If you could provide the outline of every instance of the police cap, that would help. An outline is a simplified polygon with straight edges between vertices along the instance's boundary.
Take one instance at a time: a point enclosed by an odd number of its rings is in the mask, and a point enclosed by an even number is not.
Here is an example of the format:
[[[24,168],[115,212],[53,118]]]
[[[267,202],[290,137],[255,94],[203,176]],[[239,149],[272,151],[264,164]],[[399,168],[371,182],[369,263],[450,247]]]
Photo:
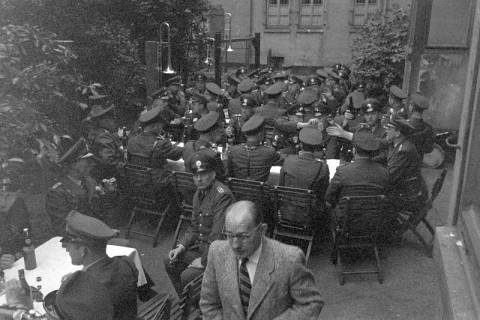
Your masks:
[[[197,131],[202,132],[207,132],[211,130],[218,122],[219,117],[219,113],[214,111],[210,111],[209,113],[203,116],[198,120],[195,122],[194,127]]]
[[[421,110],[425,110],[429,108],[429,103],[428,99],[424,96],[419,94],[420,93],[414,93],[411,97],[411,101],[413,105],[421,109]]]
[[[258,131],[263,125],[265,120],[263,116],[256,114],[255,114],[242,126],[241,131],[246,134]]]
[[[219,86],[216,83],[212,82],[207,82],[205,88],[206,86],[206,90],[211,94],[216,96],[220,95],[221,90]]]
[[[228,83],[234,85],[238,85],[240,82],[240,80],[236,77],[233,75],[228,75],[226,79]]]
[[[165,84],[168,86],[175,85],[181,85],[182,83],[182,81],[181,76],[177,75],[178,76],[175,76],[167,80],[166,80]]]
[[[89,152],[87,144],[85,139],[82,137],[61,156],[59,158],[57,162],[59,164],[69,164],[82,159],[89,159],[94,157],[94,155],[93,154]]]
[[[111,228],[100,220],[90,216],[85,215],[72,209],[66,218],[66,236],[62,238],[61,242],[76,242],[93,245],[98,244],[106,244],[108,240],[109,240],[119,235],[119,231]]]
[[[387,127],[395,128],[396,129],[402,133],[403,135],[407,135],[413,132],[414,128],[407,120],[399,118],[393,118],[387,123]]]
[[[299,139],[302,143],[314,146],[317,146],[322,144],[323,138],[322,132],[317,128],[310,127],[306,127],[301,129],[299,135]]]
[[[316,101],[317,99],[317,95],[316,91],[312,88],[305,88],[299,95],[297,99],[297,102],[304,105],[309,105]]]
[[[311,75],[306,81],[306,83],[305,83],[307,87],[318,85],[320,85],[322,82],[321,78],[318,77],[314,75]]]
[[[238,69],[237,69],[235,73],[237,77],[241,75],[247,74],[248,71],[246,67],[243,66],[241,67]]]
[[[87,272],[83,271],[76,271],[65,279],[62,283],[59,289],[51,292],[44,298],[44,308],[48,315],[52,316],[53,319],[61,318],[59,319],[84,320],[100,319],[107,320],[113,319],[114,314],[113,305],[109,292],[105,286]]]
[[[338,74],[332,69],[329,68],[327,71],[327,76],[336,80],[339,80],[340,78]]]
[[[289,84],[298,84],[302,85],[303,84],[303,80],[299,77],[295,75],[290,75],[289,80]]]
[[[193,154],[188,160],[188,166],[194,174],[201,172],[208,172],[216,170],[216,161],[211,155],[201,150]]]
[[[276,81],[284,79],[288,79],[289,75],[289,73],[285,71],[280,71],[276,73],[271,77],[271,78],[275,80]]]
[[[159,116],[160,113],[162,109],[163,108],[159,105],[157,105],[152,108],[141,113],[139,117],[139,122],[144,124],[152,121]]]
[[[250,96],[246,95],[241,97],[241,106],[245,108],[252,108],[257,106],[257,103],[255,99]]]
[[[406,93],[401,89],[397,86],[396,85],[393,85],[389,88],[389,92],[394,96],[399,99],[406,99],[407,97]]]
[[[242,93],[246,93],[252,91],[255,86],[255,84],[253,80],[249,78],[246,78],[239,83],[237,89]]]
[[[285,90],[286,84],[282,82],[278,82],[268,87],[264,92],[266,94],[272,96],[278,95],[282,93]]]
[[[372,98],[368,98],[362,103],[361,107],[363,111],[363,112],[367,113],[372,112],[381,112],[382,108],[382,104],[376,99]]]
[[[353,145],[358,148],[367,151],[375,151],[379,149],[380,147],[380,141],[373,134],[369,128],[360,128],[354,133],[353,138]]]

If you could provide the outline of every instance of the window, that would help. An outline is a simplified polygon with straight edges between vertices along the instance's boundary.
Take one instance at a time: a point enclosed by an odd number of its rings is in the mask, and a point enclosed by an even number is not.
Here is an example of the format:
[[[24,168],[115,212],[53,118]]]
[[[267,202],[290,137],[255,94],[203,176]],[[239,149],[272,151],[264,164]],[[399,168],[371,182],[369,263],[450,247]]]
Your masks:
[[[290,22],[289,15],[289,0],[267,0],[267,27],[284,27],[289,26]]]
[[[379,5],[380,0],[353,0],[353,4],[351,24],[354,26],[360,26],[364,24],[369,16],[373,15],[376,11],[380,9],[380,3]]]
[[[323,0],[301,0],[300,15],[300,26],[311,27],[321,27],[323,23],[322,19],[323,9]]]

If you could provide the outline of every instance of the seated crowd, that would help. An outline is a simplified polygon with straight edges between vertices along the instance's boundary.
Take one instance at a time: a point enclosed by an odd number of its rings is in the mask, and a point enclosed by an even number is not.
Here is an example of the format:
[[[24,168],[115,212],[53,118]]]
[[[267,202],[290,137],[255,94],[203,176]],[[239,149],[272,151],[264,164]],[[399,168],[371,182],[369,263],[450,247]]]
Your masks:
[[[140,114],[126,141],[117,132],[112,105],[101,99],[96,100],[85,123],[85,136],[61,152],[57,163],[62,170],[59,180],[46,192],[46,208],[54,233],[59,236],[74,265],[82,265],[84,269],[66,279],[57,293],[55,309],[60,319],[86,319],[90,317],[70,316],[71,312],[81,312],[81,305],[91,305],[95,311],[97,301],[72,298],[72,286],[88,292],[107,290],[110,309],[102,310],[103,319],[135,319],[138,271],[127,258],[108,258],[105,252],[107,241],[117,235],[114,228],[123,227],[129,209],[131,188],[151,188],[160,207],[169,206],[168,219],[176,221],[180,215],[169,162],[183,160],[185,172],[191,173],[196,190],[191,200],[192,216],[187,230],[176,239],[176,246],[165,256],[165,269],[179,297],[187,283],[204,273],[200,305],[203,319],[317,319],[323,304],[312,274],[306,267],[302,250],[269,238],[276,215],[270,206],[235,198],[227,183],[228,177],[309,190],[315,195],[314,214],[310,221],[319,239],[326,239],[335,208],[349,186],[362,185],[376,186],[389,197],[388,215],[392,217],[402,211],[419,215],[429,194],[420,171],[423,155],[433,150],[433,130],[422,120],[422,112],[428,108],[429,100],[418,94],[411,95],[409,106],[402,105],[407,95],[397,86],[390,87],[388,103],[381,103],[383,97],[371,96],[364,83],[350,84],[348,67],[337,65],[306,78],[283,71],[274,73],[269,68],[248,73],[243,67],[226,77],[224,90],[201,73],[195,76],[195,86],[182,91],[180,76],[167,80],[167,86],[151,95],[150,102]],[[29,227],[28,214],[7,169],[10,164],[6,163],[2,168],[0,232],[0,269],[9,269],[19,255],[23,227]],[[125,164],[149,168],[150,181],[132,186],[125,175]],[[289,209],[282,217],[298,224],[307,223],[300,213]],[[329,159],[340,159],[341,163],[330,180]],[[398,237],[393,223],[385,229],[385,237]],[[280,165],[278,181],[271,181],[271,169]],[[8,287],[13,298],[18,283],[12,282]]]

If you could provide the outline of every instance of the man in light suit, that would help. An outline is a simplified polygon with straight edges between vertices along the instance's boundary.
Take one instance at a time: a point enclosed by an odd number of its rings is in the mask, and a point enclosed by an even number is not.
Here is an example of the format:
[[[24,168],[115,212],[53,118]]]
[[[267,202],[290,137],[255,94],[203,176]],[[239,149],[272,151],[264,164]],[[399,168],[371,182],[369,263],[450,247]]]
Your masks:
[[[258,211],[254,203],[247,201],[239,201],[232,205],[227,211],[225,223],[225,234],[228,240],[213,242],[209,250],[207,267],[203,279],[200,303],[203,319],[247,320],[292,319],[317,319],[320,313],[324,303],[315,283],[313,275],[305,266],[305,258],[303,253],[299,248],[282,244],[264,236],[267,226],[262,221],[262,213]]]

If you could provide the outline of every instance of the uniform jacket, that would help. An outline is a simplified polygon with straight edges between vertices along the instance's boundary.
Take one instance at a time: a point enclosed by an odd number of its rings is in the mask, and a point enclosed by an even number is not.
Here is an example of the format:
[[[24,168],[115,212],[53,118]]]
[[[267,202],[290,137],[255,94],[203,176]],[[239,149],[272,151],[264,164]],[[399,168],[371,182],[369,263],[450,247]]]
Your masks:
[[[232,98],[229,102],[228,109],[231,119],[234,115],[238,114],[240,114],[242,113],[242,109],[241,104],[240,97],[236,97],[238,98]]]
[[[122,256],[124,257],[106,257],[90,266],[85,271],[97,279],[101,283],[105,285],[110,294],[114,309],[114,320],[129,320],[136,319],[137,311],[137,291],[138,271],[134,264],[130,261],[128,257]]]
[[[157,135],[157,134],[149,132],[143,132],[138,135],[129,139],[127,149],[130,163],[155,168],[163,168],[167,163],[167,159],[176,160],[180,159],[183,153],[183,148],[178,147],[171,144],[170,140]]]
[[[47,192],[45,206],[46,204],[46,211],[50,218],[55,234],[61,235],[65,232],[66,217],[71,210],[75,210],[88,215],[93,215],[94,211],[94,202],[96,201],[97,195],[95,189],[97,185],[95,180],[91,177],[86,177],[81,186],[77,184],[67,176],[64,176]]]
[[[393,192],[396,194],[402,194],[406,196],[411,196],[415,197],[421,192],[420,197],[426,197],[427,190],[420,171],[421,159],[414,144],[405,137],[403,140],[390,148],[388,156],[388,170],[391,184],[393,188]]]
[[[22,252],[23,238],[23,228],[30,228],[29,215],[24,200],[19,196],[17,192],[5,192],[9,194],[6,197],[2,196],[0,206],[0,256],[7,253],[12,254]]]
[[[188,161],[191,156],[196,152],[202,150],[202,152],[208,153],[212,157],[216,159],[217,164],[216,169],[217,179],[223,180],[225,176],[225,169],[223,163],[219,154],[211,149],[211,145],[209,141],[200,138],[200,139],[194,141],[190,141],[185,144],[183,151],[182,157],[184,161],[185,165],[185,172],[192,172],[188,165]]]
[[[388,192],[390,184],[389,183],[389,176],[387,168],[380,164],[368,158],[358,158],[353,162],[338,167],[334,176],[330,182],[324,199],[333,206],[337,204],[339,200],[343,197],[343,189],[345,186],[364,185],[370,185],[377,186]]]
[[[266,182],[268,179],[271,167],[280,163],[280,155],[276,152],[274,148],[268,147],[261,145],[252,145],[247,142],[247,143],[231,147],[228,157],[227,170],[227,175],[235,178],[253,180]]]
[[[223,228],[225,220],[225,212],[228,206],[234,202],[234,198],[232,192],[223,184],[216,179],[210,187],[203,191],[197,190],[193,198],[193,211],[191,224],[184,236],[179,242],[186,248],[194,246],[198,246],[202,254],[202,265],[206,266],[207,255],[209,246],[213,241],[221,238]]]
[[[250,295],[248,314],[244,313],[241,303],[239,291],[239,273],[238,262],[227,241],[217,241],[212,243],[209,253],[208,265],[204,274],[201,292],[200,306],[204,320],[268,320],[272,319],[281,320],[294,320],[318,319],[320,313],[324,303],[315,283],[313,275],[305,266],[305,258],[303,253],[299,248],[281,243],[264,237],[261,251]]]
[[[324,197],[329,183],[329,169],[326,163],[322,160],[315,158],[313,153],[307,152],[301,152],[297,155],[289,155],[285,160],[280,172],[279,185],[290,187],[306,189],[310,189],[316,194],[318,201],[317,209],[323,210]]]
[[[409,140],[414,143],[418,153],[422,160],[424,154],[429,153],[433,151],[433,146],[435,142],[435,138],[432,126],[425,122],[420,118],[410,118],[408,121],[415,129],[413,133],[409,135]]]
[[[279,104],[273,101],[269,101],[264,105],[260,107],[255,108],[255,113],[259,114],[265,118],[265,123],[268,125],[273,126],[275,121],[278,117],[282,116],[286,113],[285,109],[281,108]]]

